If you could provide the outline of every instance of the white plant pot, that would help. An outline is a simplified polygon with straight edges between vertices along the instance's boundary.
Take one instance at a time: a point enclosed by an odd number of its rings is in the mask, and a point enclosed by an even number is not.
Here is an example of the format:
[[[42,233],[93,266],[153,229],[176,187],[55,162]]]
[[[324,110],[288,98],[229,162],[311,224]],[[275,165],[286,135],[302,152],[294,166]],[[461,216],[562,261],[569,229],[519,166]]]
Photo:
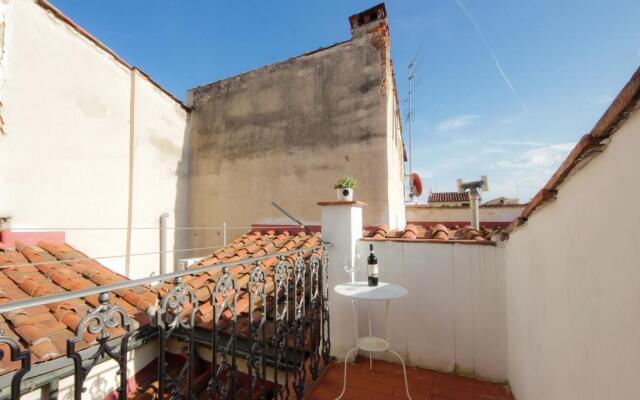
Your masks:
[[[337,199],[343,201],[353,201],[353,196],[354,192],[352,188],[338,188],[340,189],[336,189]]]

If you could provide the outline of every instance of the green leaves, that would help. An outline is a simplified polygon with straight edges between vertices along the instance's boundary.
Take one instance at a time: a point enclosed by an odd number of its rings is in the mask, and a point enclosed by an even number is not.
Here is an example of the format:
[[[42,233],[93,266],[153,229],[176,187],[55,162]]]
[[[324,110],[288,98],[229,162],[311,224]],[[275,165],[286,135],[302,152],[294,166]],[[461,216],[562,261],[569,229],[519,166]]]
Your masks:
[[[357,182],[355,178],[347,176],[345,176],[341,178],[336,182],[334,187],[337,189],[348,188],[355,189],[357,186]]]

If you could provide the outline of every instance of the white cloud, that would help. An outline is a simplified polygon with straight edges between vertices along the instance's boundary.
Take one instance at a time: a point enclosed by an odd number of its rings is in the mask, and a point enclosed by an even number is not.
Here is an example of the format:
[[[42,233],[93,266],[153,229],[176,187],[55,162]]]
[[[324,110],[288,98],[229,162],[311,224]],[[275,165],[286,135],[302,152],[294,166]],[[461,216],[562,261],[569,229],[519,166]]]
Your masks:
[[[519,196],[521,201],[528,201],[537,191],[541,189],[562,162],[576,143],[561,143],[556,144],[540,146],[512,156],[489,165],[490,175],[500,176],[492,186],[492,194],[496,195]]]
[[[463,115],[453,118],[444,120],[439,123],[437,127],[438,131],[448,131],[460,129],[469,126],[473,120],[479,117],[475,115],[471,115],[467,114],[468,115]]]
[[[490,143],[494,145],[499,145],[520,146],[544,146],[545,144],[546,143],[535,141],[528,141],[508,140],[500,140],[496,141],[491,141]]]
[[[505,150],[501,148],[489,146],[486,146],[481,148],[481,152],[484,154],[509,154],[510,152]]]
[[[508,160],[504,160],[494,163],[489,167],[492,169],[507,169],[530,170],[533,172],[545,172],[556,168],[564,159],[575,144],[573,143],[561,143],[540,147],[526,151],[521,155]]]

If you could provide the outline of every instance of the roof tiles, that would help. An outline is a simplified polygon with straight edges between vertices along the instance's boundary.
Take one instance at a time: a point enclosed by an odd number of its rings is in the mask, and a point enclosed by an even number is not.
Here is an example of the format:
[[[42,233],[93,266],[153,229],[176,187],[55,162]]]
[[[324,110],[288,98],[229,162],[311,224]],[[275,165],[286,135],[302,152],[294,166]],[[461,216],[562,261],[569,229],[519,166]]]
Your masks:
[[[429,203],[436,202],[460,202],[469,201],[469,193],[467,192],[462,193],[458,192],[433,192],[429,194],[428,201]]]
[[[448,228],[442,224],[436,224],[424,227],[419,225],[409,224],[402,230],[389,230],[388,225],[381,225],[376,227],[365,229],[363,233],[363,238],[367,240],[391,240],[404,241],[427,242],[453,242],[462,243],[493,244],[492,240],[500,231],[500,229],[481,228],[479,231],[469,226]]]
[[[0,246],[0,304],[58,293],[71,291],[123,281],[127,278],[114,272],[67,244],[55,245],[40,241],[37,246],[28,246],[18,242],[15,249]],[[85,314],[99,304],[97,295],[93,295],[10,312],[0,315],[0,328],[9,336],[17,340],[21,346],[30,349],[34,363],[62,356],[66,353],[66,340],[75,336],[75,330]],[[302,232],[291,234],[286,230],[278,232],[271,230],[264,232],[255,230],[246,234],[204,258],[197,266],[213,266],[224,262],[239,261],[239,265],[228,268],[238,285],[237,305],[239,334],[246,336],[249,306],[248,294],[246,288],[254,264],[248,259],[273,252],[273,257],[262,260],[260,264],[267,274],[272,276],[278,260],[278,253],[300,249],[306,259],[312,253],[303,249],[321,244],[319,234],[309,234]],[[139,286],[113,291],[110,302],[120,304],[133,319],[138,327],[150,324],[150,315],[154,313],[159,299],[173,287],[174,283],[164,283],[154,287]],[[199,327],[211,330],[213,315],[211,296],[222,270],[216,267],[210,271],[184,276],[183,281],[191,287],[200,302],[196,315],[196,322]],[[19,366],[2,358],[0,362],[0,374],[10,371]],[[94,343],[96,335],[86,334],[78,348],[86,347]],[[125,332],[120,327],[111,331],[112,338]],[[266,292],[273,291],[273,282],[267,281]],[[267,332],[272,331],[272,323],[267,322]],[[287,260],[292,263],[295,259],[288,255]],[[222,315],[227,320],[230,315]]]
[[[94,261],[85,261],[87,256],[68,245],[53,245],[41,242],[36,246],[28,246],[18,242],[15,249],[0,248],[0,304],[95,286],[101,281],[114,281],[126,279]],[[97,296],[89,296],[82,299],[75,299],[28,308],[6,313],[0,317],[0,328],[9,336],[19,341],[22,347],[27,347],[31,350],[32,362],[45,361],[66,354],[66,341],[75,335],[75,330],[83,316],[98,304]],[[134,304],[121,297],[132,291],[142,291],[155,298],[148,288],[139,287],[119,292],[112,301],[121,305],[132,315],[139,325],[149,324],[149,317],[144,313],[146,309],[138,304]],[[95,335],[84,336],[84,342],[79,344],[80,348],[89,346],[95,339]],[[0,366],[0,374],[17,366],[4,364]],[[123,330],[114,329],[114,336],[121,335]]]

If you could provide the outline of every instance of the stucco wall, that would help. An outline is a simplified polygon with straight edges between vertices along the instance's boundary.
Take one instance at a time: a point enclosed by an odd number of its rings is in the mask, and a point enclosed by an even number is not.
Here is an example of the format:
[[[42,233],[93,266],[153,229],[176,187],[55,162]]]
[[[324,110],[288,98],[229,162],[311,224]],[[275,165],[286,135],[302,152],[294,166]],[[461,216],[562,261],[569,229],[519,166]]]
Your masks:
[[[410,291],[407,298],[390,302],[390,346],[400,353],[410,365],[473,376],[495,381],[506,381],[506,317],[504,291],[504,266],[503,249],[495,246],[460,244],[448,244],[361,240],[356,247],[360,265],[359,280],[366,280],[366,262],[370,242],[374,245],[380,268],[380,280],[402,285]],[[384,308],[382,304],[374,304],[372,308],[374,319],[374,335],[385,336],[385,329],[383,324]],[[366,304],[361,304],[359,325],[360,335],[367,335]],[[330,265],[330,273],[339,275],[338,281],[348,281],[348,276],[339,264]],[[349,317],[331,315],[332,321],[336,318],[350,319],[352,311],[349,306],[338,310],[332,309],[332,313],[344,313]],[[397,362],[391,355],[386,354],[386,360]],[[352,330],[347,324],[343,329]]]
[[[247,226],[253,224],[292,223],[271,205],[271,201],[277,202],[307,224],[318,224],[321,216],[316,201],[335,199],[334,182],[343,175],[353,175],[359,183],[355,198],[368,202],[368,223],[389,222],[388,145],[388,116],[389,92],[381,66],[386,61],[369,37],[365,35],[320,51],[262,68],[213,84],[193,89],[189,95],[194,108],[191,119],[192,134],[191,189],[190,193],[191,221],[209,225]],[[214,232],[198,237],[195,244],[210,243],[220,239]],[[402,155],[401,141],[394,151]],[[401,172],[393,174],[395,179],[401,179]],[[243,231],[230,231],[231,237]]]
[[[182,184],[186,165],[182,163],[187,113],[177,102],[161,91],[142,75],[133,71],[48,11],[29,0],[3,2],[0,6],[4,24],[0,69],[0,96],[4,135],[0,135],[0,215],[13,217],[13,227],[47,228],[72,227],[128,227],[129,194],[133,201],[131,226],[158,226],[157,217],[165,211],[184,219],[185,204],[178,189]],[[67,241],[92,256],[125,254],[127,246],[127,230],[68,230]],[[153,231],[132,234],[131,252],[157,250],[158,233]],[[158,268],[158,256],[131,259],[132,276],[148,275]],[[117,271],[126,273],[124,258],[103,261]],[[130,140],[133,134],[133,172],[130,163]],[[130,172],[133,177],[133,191],[129,190]]]
[[[640,167],[637,152],[640,147],[640,113],[636,112],[611,139],[610,146],[559,187],[557,200],[548,203],[529,218],[526,225],[512,232],[505,251],[507,270],[506,276],[509,367],[509,382],[518,400],[546,399],[629,399],[638,397],[638,374],[640,363],[640,271],[637,264],[640,257],[640,215],[630,211],[639,195]]]
[[[469,207],[433,207],[418,205],[406,205],[406,217],[408,221],[443,222],[461,222],[470,223],[471,215]],[[479,206],[480,222],[504,222],[509,223],[519,216],[524,208],[524,204],[517,206]]]

